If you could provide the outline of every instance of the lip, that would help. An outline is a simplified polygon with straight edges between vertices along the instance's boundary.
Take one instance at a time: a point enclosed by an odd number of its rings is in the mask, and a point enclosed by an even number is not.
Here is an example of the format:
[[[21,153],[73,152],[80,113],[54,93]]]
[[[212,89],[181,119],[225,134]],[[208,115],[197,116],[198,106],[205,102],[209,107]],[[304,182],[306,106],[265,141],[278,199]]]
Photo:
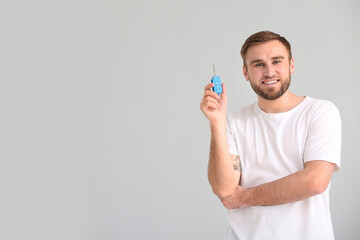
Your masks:
[[[261,82],[263,85],[268,86],[273,86],[280,82],[280,80],[278,79],[267,79],[269,80],[265,80]]]

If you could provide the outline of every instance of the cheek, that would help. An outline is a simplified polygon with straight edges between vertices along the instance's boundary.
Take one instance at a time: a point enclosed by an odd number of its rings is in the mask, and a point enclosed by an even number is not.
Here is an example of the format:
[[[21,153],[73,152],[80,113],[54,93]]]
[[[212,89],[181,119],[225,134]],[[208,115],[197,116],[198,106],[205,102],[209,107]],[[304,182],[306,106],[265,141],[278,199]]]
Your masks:
[[[288,74],[290,71],[292,74],[292,69],[290,65],[285,65],[287,66],[279,66],[277,67],[277,71],[281,73]]]
[[[253,71],[252,72],[250,76],[255,79],[256,79],[260,78],[264,76],[264,72],[263,70],[259,68],[260,69],[257,69]]]

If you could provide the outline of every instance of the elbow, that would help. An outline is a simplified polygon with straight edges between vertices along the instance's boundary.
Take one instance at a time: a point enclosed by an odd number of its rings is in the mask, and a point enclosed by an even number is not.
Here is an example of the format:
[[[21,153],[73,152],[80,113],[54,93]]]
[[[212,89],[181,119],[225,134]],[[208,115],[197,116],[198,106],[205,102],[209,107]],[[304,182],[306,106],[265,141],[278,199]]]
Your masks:
[[[216,195],[221,199],[225,198],[231,195],[235,192],[235,189],[229,189],[225,190],[225,189],[212,188],[214,194]]]
[[[332,176],[332,174],[336,165],[335,164],[324,161],[318,161],[316,160],[305,163],[305,167],[304,171],[309,173],[305,175],[307,180],[306,181],[308,185],[308,189],[312,195],[315,195],[323,193],[328,187],[329,184]]]
[[[317,195],[323,193],[327,188],[329,183],[330,182],[319,179],[313,179],[315,180],[311,181],[310,188],[310,192],[311,190],[312,195]]]

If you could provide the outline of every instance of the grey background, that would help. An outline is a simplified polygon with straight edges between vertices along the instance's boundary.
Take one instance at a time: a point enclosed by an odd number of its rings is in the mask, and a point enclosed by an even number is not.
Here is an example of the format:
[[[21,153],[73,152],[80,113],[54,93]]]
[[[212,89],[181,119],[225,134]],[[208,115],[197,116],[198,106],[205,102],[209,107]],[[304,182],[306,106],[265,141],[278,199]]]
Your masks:
[[[0,81],[0,190],[0,239],[222,239],[226,226],[226,211],[211,191],[206,176],[209,139],[208,123],[199,108],[204,85],[210,81],[213,62],[228,90],[229,112],[256,101],[255,95],[242,75],[242,62],[239,52],[242,44],[249,35],[260,30],[270,30],[282,34],[292,43],[295,68],[291,89],[294,93],[333,101],[341,111],[343,126],[342,169],[332,177],[331,208],[336,239],[360,239],[360,191],[358,185],[359,153],[359,103],[357,94],[359,90],[360,40],[360,2],[355,0],[319,1],[189,1],[129,1],[66,0],[62,1],[24,1],[1,1],[0,6]]]

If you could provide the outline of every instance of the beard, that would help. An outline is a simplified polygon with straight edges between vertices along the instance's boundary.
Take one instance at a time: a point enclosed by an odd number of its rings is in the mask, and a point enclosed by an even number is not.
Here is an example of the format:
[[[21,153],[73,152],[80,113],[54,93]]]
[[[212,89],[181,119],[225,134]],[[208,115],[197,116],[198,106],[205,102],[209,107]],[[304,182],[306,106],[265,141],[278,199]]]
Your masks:
[[[279,91],[278,89],[277,91],[275,87],[271,87],[261,88],[261,83],[258,85],[254,84],[252,80],[250,79],[251,88],[252,87],[256,94],[263,98],[267,100],[273,100],[277,99],[283,95],[288,89],[290,85],[291,79],[291,75],[289,72],[289,76],[285,79],[278,82],[279,83],[281,84]]]

